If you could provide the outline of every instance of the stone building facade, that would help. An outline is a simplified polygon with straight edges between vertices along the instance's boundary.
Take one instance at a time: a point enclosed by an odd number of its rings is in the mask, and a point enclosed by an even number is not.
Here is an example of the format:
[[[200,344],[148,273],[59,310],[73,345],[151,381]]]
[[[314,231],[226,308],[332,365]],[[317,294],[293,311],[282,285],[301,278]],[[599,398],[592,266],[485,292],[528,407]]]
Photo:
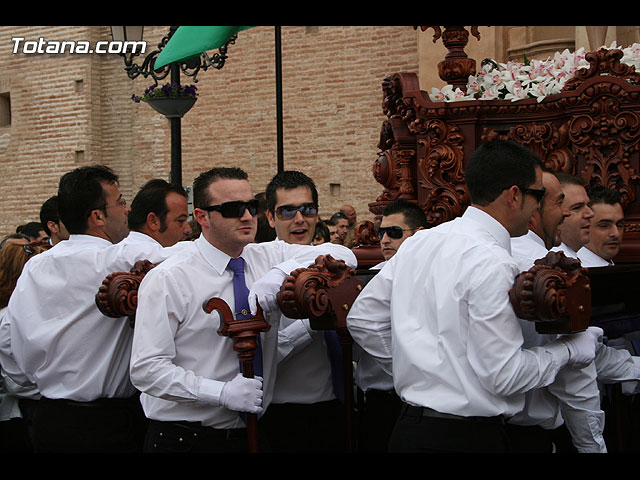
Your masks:
[[[170,137],[168,120],[145,104],[132,102],[131,94],[140,94],[154,81],[140,77],[132,81],[126,75],[122,58],[116,54],[41,53],[25,51],[26,42],[55,41],[95,42],[112,40],[108,26],[0,26],[0,236],[14,232],[16,226],[37,219],[40,205],[55,192],[60,175],[78,166],[99,163],[109,165],[119,174],[124,195],[130,201],[143,183],[152,177],[168,178],[170,167]],[[418,72],[423,90],[443,86],[435,67],[447,52],[441,42],[433,42],[433,31],[416,29],[411,26],[285,26],[281,28],[282,49],[284,168],[304,171],[314,179],[319,189],[321,216],[328,217],[344,203],[354,204],[360,219],[373,219],[367,205],[382,191],[371,175],[383,118],[381,84],[386,75],[397,72]],[[202,71],[197,75],[198,101],[182,120],[182,141],[183,185],[189,185],[198,173],[214,166],[241,166],[249,173],[254,192],[262,191],[277,169],[275,59],[275,34],[272,26],[259,26],[240,32],[237,41],[229,47],[229,57],[223,69]],[[500,61],[526,53],[546,58],[556,50],[589,44],[584,27],[480,27],[481,40],[471,38],[466,52],[478,61],[488,56]],[[614,40],[626,45],[637,41],[638,27],[607,27],[606,44]],[[144,36],[148,50],[155,48],[170,27],[145,27]],[[183,76],[182,84],[192,84],[192,80]]]

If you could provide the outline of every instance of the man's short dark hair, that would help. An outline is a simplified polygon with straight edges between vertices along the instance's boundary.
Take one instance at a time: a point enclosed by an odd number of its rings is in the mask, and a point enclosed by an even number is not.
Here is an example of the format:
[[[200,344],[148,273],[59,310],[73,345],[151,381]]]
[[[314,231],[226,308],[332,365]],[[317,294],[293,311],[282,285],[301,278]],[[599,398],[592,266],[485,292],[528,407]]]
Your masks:
[[[398,199],[386,205],[382,213],[384,217],[395,214],[402,214],[408,227],[412,229],[416,229],[420,227],[427,228],[428,225],[426,216],[423,210],[417,204],[406,199]]]
[[[88,227],[88,220],[90,213],[94,210],[101,210],[106,211],[106,199],[107,195],[101,183],[118,184],[118,177],[109,167],[101,165],[80,167],[61,176],[58,191],[58,209],[60,218],[70,234],[84,234]]]
[[[290,170],[291,171],[286,171],[280,172],[273,177],[266,188],[266,202],[267,210],[273,213],[277,202],[277,189],[284,189],[288,190],[303,186],[307,187],[311,190],[313,204],[317,207],[318,205],[318,193],[315,184],[312,179],[303,173],[302,172]]]
[[[38,222],[27,222],[29,223],[16,227],[16,233],[20,233],[27,236],[32,240],[37,240],[40,236],[40,232],[44,230],[42,223]]]
[[[622,197],[619,191],[600,185],[598,185],[587,188],[587,193],[589,197],[590,201],[590,205],[599,204],[604,204],[611,205],[622,204]]]
[[[41,207],[39,215],[44,230],[50,237],[52,233],[48,227],[48,222],[51,221],[55,223],[55,224],[59,224],[58,201],[57,196],[55,195],[45,201]]]
[[[343,219],[348,220],[345,213],[341,211],[338,211],[331,216],[328,223],[331,225],[336,225],[339,219]]]
[[[195,208],[201,208],[209,206],[210,199],[207,191],[210,184],[218,180],[227,179],[248,180],[248,176],[246,172],[237,167],[216,167],[202,173],[194,180],[193,187],[193,204]]]
[[[581,186],[586,188],[587,182],[583,178],[570,174],[562,172],[558,172],[556,175],[561,185],[574,185]]]
[[[473,154],[466,167],[465,179],[472,203],[482,206],[488,205],[498,198],[503,191],[515,185],[522,189],[529,188],[536,180],[536,168],[541,168],[542,164],[539,158],[534,152],[523,146],[510,140],[496,139],[482,144]]]
[[[176,193],[188,199],[186,191],[182,186],[170,183],[162,179],[151,179],[139,190],[131,204],[131,209],[128,215],[128,222],[130,230],[139,231],[143,228],[147,220],[148,214],[153,212],[160,220],[161,224],[160,233],[167,229],[166,220],[168,209],[166,198],[169,193]]]

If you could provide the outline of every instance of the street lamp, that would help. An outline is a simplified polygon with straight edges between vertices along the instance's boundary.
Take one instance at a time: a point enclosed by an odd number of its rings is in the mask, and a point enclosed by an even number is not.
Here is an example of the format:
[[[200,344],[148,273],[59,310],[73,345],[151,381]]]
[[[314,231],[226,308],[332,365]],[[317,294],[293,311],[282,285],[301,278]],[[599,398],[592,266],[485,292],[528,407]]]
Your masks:
[[[224,65],[227,58],[227,46],[234,43],[237,36],[233,36],[210,57],[205,51],[198,56],[181,61],[173,62],[156,69],[155,64],[156,59],[178,28],[178,26],[171,26],[167,35],[162,38],[157,47],[146,55],[140,65],[134,62],[140,53],[136,47],[142,42],[144,26],[111,26],[111,34],[114,41],[123,42],[123,51],[119,54],[124,58],[125,70],[129,78],[134,79],[141,75],[145,78],[151,77],[157,86],[159,81],[170,75],[170,82],[179,86],[181,73],[193,78],[194,83],[197,83],[197,74],[201,69],[205,71],[209,68],[221,69]],[[166,115],[170,122],[171,140],[171,170],[169,179],[171,183],[182,185],[181,132],[181,118],[191,106],[187,106],[185,110]],[[128,52],[127,46],[135,47]]]

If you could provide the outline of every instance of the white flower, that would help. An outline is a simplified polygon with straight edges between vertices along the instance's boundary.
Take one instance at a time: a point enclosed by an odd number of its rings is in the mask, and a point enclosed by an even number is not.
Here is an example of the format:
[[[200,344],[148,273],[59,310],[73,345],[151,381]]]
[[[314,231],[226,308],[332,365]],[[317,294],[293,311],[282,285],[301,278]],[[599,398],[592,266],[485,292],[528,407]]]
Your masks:
[[[589,63],[586,59],[586,52],[583,47],[575,52],[571,52],[567,49],[561,52],[557,52],[545,61],[533,59],[527,64],[516,62],[511,60],[506,63],[486,62],[475,76],[469,76],[466,88],[466,94],[458,88],[454,89],[450,84],[441,89],[433,88],[429,96],[432,101],[447,102],[476,99],[483,100],[503,99],[515,101],[525,98],[536,98],[539,102],[548,96],[560,93],[567,81],[576,75],[577,70],[589,67]],[[635,43],[631,46],[623,49],[623,55],[621,62],[633,66],[640,72],[640,43]],[[608,49],[618,48],[615,41]]]

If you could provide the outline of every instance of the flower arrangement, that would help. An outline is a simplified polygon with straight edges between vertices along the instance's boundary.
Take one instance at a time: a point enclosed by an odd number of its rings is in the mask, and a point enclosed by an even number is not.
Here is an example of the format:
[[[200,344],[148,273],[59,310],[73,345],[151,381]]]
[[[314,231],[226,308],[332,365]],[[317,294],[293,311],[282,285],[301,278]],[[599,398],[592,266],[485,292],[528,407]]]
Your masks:
[[[539,103],[548,96],[560,93],[566,82],[573,77],[578,69],[590,67],[585,58],[586,50],[582,48],[572,53],[567,49],[562,52],[556,52],[554,56],[544,61],[525,58],[523,63],[510,61],[506,63],[498,63],[490,59],[483,61],[479,73],[474,76],[469,76],[466,91],[448,85],[440,89],[433,87],[429,96],[433,102],[450,102],[466,100],[492,100],[496,99],[516,101],[527,98],[536,98]],[[640,69],[640,44],[636,43],[630,47],[622,48],[623,56],[620,61],[629,65],[635,66],[636,70]],[[602,47],[612,49],[618,48],[615,41],[610,47]]]
[[[155,98],[196,98],[197,94],[196,92],[197,88],[193,85],[184,86],[174,83],[162,85],[159,89],[156,84],[147,88],[142,96],[136,96],[134,93],[131,98],[137,103]]]

